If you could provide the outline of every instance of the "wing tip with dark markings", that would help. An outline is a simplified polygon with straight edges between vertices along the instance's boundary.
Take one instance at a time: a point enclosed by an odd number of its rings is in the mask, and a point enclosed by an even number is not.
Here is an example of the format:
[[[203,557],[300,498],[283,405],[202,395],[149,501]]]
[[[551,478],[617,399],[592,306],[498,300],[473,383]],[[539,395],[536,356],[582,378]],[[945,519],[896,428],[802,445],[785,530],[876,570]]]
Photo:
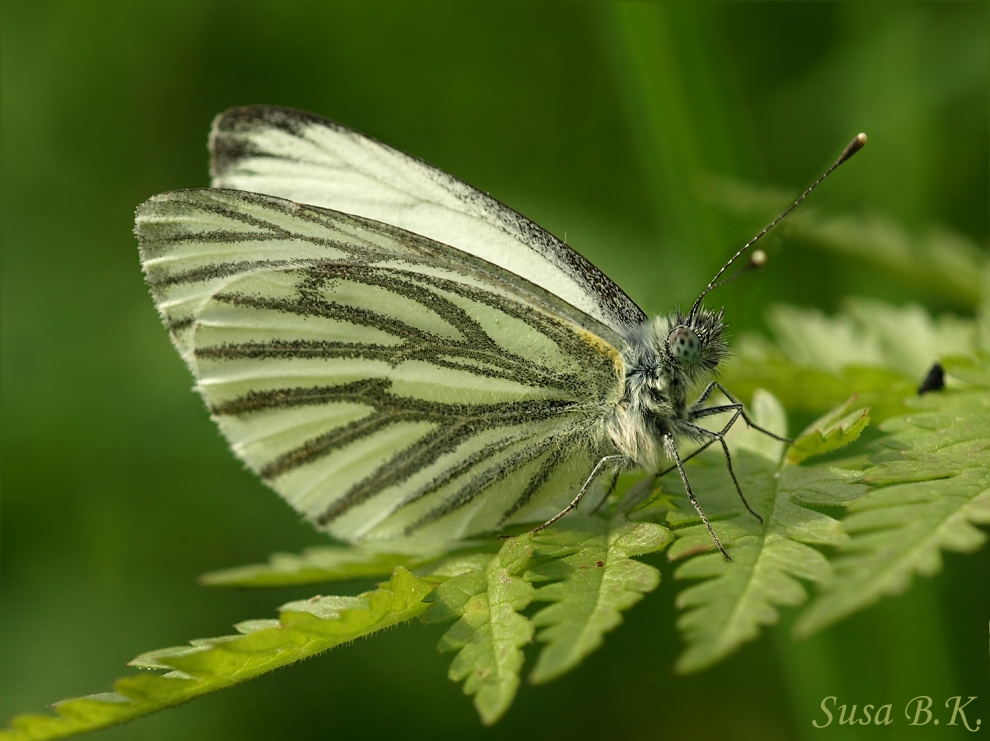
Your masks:
[[[231,108],[214,117],[209,138],[209,149],[211,156],[210,172],[213,178],[222,177],[245,159],[251,157],[268,156],[247,137],[237,135],[250,133],[265,128],[275,128],[298,138],[309,125],[319,125],[339,131],[348,129],[337,123],[319,115],[292,108],[264,105],[255,105]]]

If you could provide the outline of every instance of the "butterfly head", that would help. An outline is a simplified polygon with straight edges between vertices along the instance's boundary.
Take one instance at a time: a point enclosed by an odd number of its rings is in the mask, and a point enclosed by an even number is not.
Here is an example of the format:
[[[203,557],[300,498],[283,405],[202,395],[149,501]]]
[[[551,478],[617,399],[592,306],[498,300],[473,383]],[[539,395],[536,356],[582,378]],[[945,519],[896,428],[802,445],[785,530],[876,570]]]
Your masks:
[[[713,311],[700,307],[691,314],[686,316],[679,312],[667,318],[666,337],[664,344],[664,353],[670,366],[688,381],[695,381],[711,373],[726,356],[728,351],[722,311]]]

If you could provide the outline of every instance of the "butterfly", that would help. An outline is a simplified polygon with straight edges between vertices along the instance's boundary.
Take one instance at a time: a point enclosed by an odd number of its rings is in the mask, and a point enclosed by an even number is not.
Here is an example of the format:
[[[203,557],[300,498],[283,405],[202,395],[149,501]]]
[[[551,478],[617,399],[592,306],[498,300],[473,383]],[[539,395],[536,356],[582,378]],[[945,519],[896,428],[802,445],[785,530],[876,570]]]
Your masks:
[[[633,466],[654,469],[664,460],[672,462],[716,547],[729,558],[691,489],[679,443],[720,444],[740,496],[724,434],[739,419],[762,431],[711,374],[728,353],[722,314],[701,305],[725,272],[769,227],[740,249],[704,290],[689,312],[650,319],[617,285],[573,249],[517,212],[435,167],[325,118],[291,109],[260,106],[230,109],[215,119],[210,137],[212,188],[174,191],[155,196],[137,208],[136,224],[142,267],[160,315],[211,413],[237,456],[319,529],[348,542],[387,540],[413,544],[457,540],[531,523],[551,524],[576,507],[600,477]],[[699,421],[718,413],[729,416],[721,430],[708,430]],[[826,175],[866,142],[860,134]],[[689,400],[689,389],[708,381],[699,399]],[[726,403],[708,405],[715,391]]]

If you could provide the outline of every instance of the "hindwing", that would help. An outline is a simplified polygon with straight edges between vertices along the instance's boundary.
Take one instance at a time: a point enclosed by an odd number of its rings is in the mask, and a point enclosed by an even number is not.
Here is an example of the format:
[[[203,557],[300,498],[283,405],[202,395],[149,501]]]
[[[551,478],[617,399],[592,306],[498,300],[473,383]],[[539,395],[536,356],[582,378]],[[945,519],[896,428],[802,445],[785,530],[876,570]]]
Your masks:
[[[156,303],[211,412],[238,456],[316,525],[345,540],[396,538],[454,539],[552,516],[572,498],[607,448],[603,423],[622,396],[621,339],[609,328],[550,293],[496,265],[427,238],[368,219],[252,193],[213,189],[171,192],[153,198],[138,208],[137,227],[143,266]]]

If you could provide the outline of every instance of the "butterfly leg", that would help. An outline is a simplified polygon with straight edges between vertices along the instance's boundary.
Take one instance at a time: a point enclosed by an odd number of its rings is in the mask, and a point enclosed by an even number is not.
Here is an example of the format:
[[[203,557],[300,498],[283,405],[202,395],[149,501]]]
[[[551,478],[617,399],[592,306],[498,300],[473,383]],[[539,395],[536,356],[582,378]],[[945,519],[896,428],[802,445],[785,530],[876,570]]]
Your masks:
[[[596,505],[591,510],[589,514],[594,514],[598,512],[614,491],[617,485],[619,476],[621,472],[621,469],[617,469],[613,475],[612,479],[609,486],[604,495]]]
[[[780,436],[756,424],[747,414],[742,404],[717,381],[711,381],[701,395],[690,407],[689,414],[693,418],[715,414],[736,409],[740,410],[742,418],[748,426],[761,432],[779,441],[787,443],[794,443],[793,439]],[[705,403],[716,388],[729,400],[730,404],[702,409],[701,405]]]
[[[717,441],[715,439],[711,439],[688,455],[682,458],[682,462],[687,462],[705,450]],[[659,471],[654,475],[657,477],[661,477],[675,470],[678,466],[672,465],[661,471]]]
[[[701,453],[717,441],[717,438],[710,438],[708,441],[685,457],[680,460],[685,463]],[[665,476],[676,469],[677,465],[673,465],[659,471],[655,475],[657,478]],[[719,411],[714,413],[719,413],[726,410],[720,407],[714,407],[708,409],[718,409]],[[693,418],[698,418],[704,416],[708,416],[708,414],[696,414]]]
[[[710,523],[699,504],[694,494],[684,469],[683,462],[677,450],[673,437],[668,434],[663,437],[665,450],[668,456],[673,459],[681,477],[684,487],[689,499],[701,518],[714,542],[726,561],[732,560],[719,540]]]
[[[681,458],[681,463],[686,463],[700,453],[708,449],[708,446],[712,445],[716,440],[713,438],[699,448],[688,455]],[[677,468],[676,464],[673,466],[669,466],[653,474],[652,479],[654,481],[666,475]]]
[[[739,497],[749,512],[755,516],[762,525],[763,519],[749,504],[742,491],[733,468],[730,452],[724,436],[743,413],[741,408],[736,408],[733,415],[720,432],[715,432],[689,422],[685,423],[700,434],[709,437],[712,442],[720,442],[726,459],[727,467]],[[710,415],[699,413],[698,417]],[[726,408],[721,411],[728,411]]]
[[[539,532],[554,524],[567,514],[575,509],[581,501],[604,466],[614,462],[627,460],[625,455],[610,455],[602,458],[595,467],[571,503],[548,521],[532,530],[531,535]]]

